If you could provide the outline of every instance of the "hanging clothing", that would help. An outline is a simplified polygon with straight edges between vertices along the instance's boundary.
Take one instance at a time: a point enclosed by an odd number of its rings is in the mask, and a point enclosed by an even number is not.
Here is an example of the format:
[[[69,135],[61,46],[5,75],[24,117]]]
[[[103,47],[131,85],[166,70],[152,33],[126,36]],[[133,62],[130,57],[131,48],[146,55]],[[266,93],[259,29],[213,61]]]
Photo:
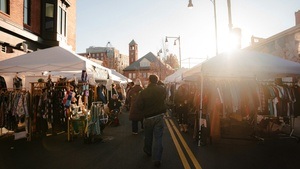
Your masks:
[[[0,90],[7,90],[7,87],[6,82],[4,78],[5,77],[0,76]]]
[[[22,79],[16,76],[17,77],[13,78],[13,88],[14,90],[18,90],[22,89],[22,85],[23,87],[22,83]]]

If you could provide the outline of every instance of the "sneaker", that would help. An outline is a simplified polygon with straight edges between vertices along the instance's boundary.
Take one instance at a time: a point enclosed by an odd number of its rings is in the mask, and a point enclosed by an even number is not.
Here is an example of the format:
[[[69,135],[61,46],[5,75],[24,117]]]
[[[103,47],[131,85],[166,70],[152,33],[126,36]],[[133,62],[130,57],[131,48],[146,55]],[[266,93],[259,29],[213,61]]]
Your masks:
[[[136,132],[132,132],[133,135],[137,135],[139,133]]]

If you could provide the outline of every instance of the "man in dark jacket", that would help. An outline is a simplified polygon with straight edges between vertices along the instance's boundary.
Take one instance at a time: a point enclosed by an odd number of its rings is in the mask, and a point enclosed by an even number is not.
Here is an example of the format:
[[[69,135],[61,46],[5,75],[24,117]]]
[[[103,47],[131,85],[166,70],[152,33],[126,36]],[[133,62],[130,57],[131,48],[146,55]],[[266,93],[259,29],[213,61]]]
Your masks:
[[[137,106],[136,102],[139,94],[143,89],[143,87],[141,85],[141,81],[138,79],[137,78],[134,84],[136,84],[129,90],[128,95],[128,102],[130,105],[129,116],[129,120],[133,121],[132,122],[132,133],[134,134],[138,134],[138,122],[141,121],[142,129],[143,127],[143,115],[141,111],[137,108]]]
[[[158,75],[149,75],[149,82],[148,86],[144,90],[140,92],[139,97],[138,95],[137,105],[139,109],[144,115],[144,129],[145,133],[144,146],[143,150],[148,156],[152,156],[155,166],[158,167],[161,165],[162,154],[163,150],[162,141],[163,131],[164,127],[163,116],[166,111],[165,101],[166,97],[166,92],[165,88],[161,85],[157,85],[158,79]],[[152,142],[153,144],[153,150],[152,147]],[[153,142],[154,139],[154,144]]]

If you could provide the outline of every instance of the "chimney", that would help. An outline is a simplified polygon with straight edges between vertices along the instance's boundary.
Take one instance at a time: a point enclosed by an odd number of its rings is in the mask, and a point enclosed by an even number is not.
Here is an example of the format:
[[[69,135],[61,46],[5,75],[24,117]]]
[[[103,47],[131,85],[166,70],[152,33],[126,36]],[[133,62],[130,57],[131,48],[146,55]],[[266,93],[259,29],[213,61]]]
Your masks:
[[[299,9],[296,13],[295,11],[295,17],[296,25],[300,25],[300,11]]]

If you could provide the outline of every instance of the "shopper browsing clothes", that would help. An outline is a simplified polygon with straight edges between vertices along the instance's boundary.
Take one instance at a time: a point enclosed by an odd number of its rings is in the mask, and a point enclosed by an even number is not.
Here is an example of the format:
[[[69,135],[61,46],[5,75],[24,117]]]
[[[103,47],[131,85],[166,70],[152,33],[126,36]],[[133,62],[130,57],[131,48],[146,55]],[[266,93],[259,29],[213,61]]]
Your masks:
[[[145,135],[144,142],[144,146],[143,150],[148,156],[152,156],[154,163],[155,167],[159,167],[161,164],[163,148],[162,141],[164,126],[163,117],[166,110],[165,102],[166,96],[166,90],[162,86],[157,84],[158,80],[158,75],[149,75],[149,82],[148,86],[144,90],[140,92],[137,102],[138,109],[144,114],[144,129]]]
[[[134,85],[134,82],[129,82],[127,85],[126,89],[125,90],[126,96],[125,101],[125,105],[124,105],[127,111],[129,111],[130,107],[130,104],[128,100],[128,94],[130,90],[131,90]]]
[[[179,125],[180,131],[185,132],[189,131],[188,130],[188,126],[187,122],[188,116],[188,98],[189,100],[188,86],[185,84],[184,84],[180,86],[179,87],[175,94],[175,99],[176,113],[178,117],[179,123]]]
[[[108,105],[109,110],[110,114],[111,121],[114,126],[118,126],[119,124],[119,120],[118,116],[120,112],[120,109],[122,105],[121,101],[118,99],[118,95],[117,94],[113,94],[111,99],[109,100]]]
[[[129,120],[133,121],[132,122],[132,133],[134,134],[138,134],[138,122],[141,121],[142,129],[143,127],[143,115],[141,111],[137,108],[137,103],[136,105],[137,98],[141,90],[142,92],[143,88],[141,85],[141,81],[138,79],[137,79],[134,84],[134,85],[130,91],[128,92],[128,96],[127,98],[130,105],[129,116]]]

